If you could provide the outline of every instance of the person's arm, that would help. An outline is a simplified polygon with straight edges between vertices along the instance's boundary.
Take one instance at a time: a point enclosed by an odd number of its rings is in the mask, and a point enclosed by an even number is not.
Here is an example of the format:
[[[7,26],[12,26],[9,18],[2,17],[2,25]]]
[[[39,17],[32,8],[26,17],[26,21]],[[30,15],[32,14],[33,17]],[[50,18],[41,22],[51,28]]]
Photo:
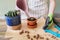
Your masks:
[[[55,7],[56,5],[55,0],[50,0],[49,8],[49,12],[48,16],[50,17],[50,21],[51,21],[54,14]]]
[[[56,5],[55,0],[50,0],[49,9],[49,13],[54,13],[55,7]]]
[[[16,4],[18,8],[24,11],[29,18],[28,12],[28,9],[27,0],[17,0]]]
[[[25,12],[28,17],[29,17],[28,13],[28,9],[27,0],[24,0],[25,5],[26,7]]]
[[[48,16],[50,17],[50,21],[51,21],[54,14],[55,7],[56,5],[55,0],[50,0],[49,8],[49,12]]]
[[[45,23],[45,26],[43,28],[44,30],[49,28],[49,26],[50,28],[53,23],[53,18],[55,7],[55,0],[50,0],[49,9],[49,13]]]

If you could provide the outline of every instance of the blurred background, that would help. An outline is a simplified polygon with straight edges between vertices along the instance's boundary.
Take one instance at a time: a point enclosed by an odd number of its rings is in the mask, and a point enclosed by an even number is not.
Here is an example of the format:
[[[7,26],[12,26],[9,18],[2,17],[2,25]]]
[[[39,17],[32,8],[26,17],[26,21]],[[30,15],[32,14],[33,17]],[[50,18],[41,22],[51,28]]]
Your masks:
[[[4,15],[5,14],[10,10],[15,10],[15,5],[16,7],[15,2],[17,0],[0,0],[0,18],[3,19],[5,18]]]

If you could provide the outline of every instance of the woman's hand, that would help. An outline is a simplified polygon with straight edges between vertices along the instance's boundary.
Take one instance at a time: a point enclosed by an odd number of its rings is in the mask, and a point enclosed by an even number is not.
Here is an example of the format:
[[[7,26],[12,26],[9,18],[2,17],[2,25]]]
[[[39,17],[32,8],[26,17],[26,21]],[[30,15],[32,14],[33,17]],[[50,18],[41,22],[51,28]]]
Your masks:
[[[45,23],[44,29],[43,27],[44,30],[50,27],[53,23],[53,18],[55,6],[55,0],[50,0],[50,1],[49,5],[50,3],[49,7],[49,13]]]
[[[49,13],[49,14],[45,22],[45,24],[43,28],[44,30],[49,28],[49,26],[50,28],[53,23],[53,13]]]

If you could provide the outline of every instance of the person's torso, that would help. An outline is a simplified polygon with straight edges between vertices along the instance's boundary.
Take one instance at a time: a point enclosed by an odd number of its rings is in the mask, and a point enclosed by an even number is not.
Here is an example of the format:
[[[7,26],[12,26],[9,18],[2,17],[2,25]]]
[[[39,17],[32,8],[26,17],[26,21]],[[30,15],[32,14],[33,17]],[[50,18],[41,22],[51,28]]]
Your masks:
[[[44,15],[48,13],[48,0],[26,0],[28,1],[27,4],[28,2],[29,13],[30,11],[29,15],[34,17],[38,17],[42,15]]]

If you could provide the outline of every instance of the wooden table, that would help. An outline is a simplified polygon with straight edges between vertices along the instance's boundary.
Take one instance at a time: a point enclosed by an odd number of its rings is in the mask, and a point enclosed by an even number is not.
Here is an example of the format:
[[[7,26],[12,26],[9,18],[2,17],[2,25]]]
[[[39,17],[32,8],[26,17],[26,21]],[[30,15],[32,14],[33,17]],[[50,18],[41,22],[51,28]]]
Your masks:
[[[52,38],[52,35],[48,33],[45,33],[43,29],[42,29],[44,25],[45,21],[46,20],[42,17],[43,18],[38,19],[37,24],[37,28],[32,29],[28,28],[27,23],[27,21],[26,20],[22,20],[22,28],[19,30],[13,30],[9,29],[9,26],[8,28],[6,32],[6,33],[5,37],[9,37],[7,38],[11,37],[11,39],[9,40],[32,40],[31,38],[32,38],[34,39],[33,40],[37,40],[38,39],[34,38],[33,37],[33,36],[38,34],[42,37],[44,37],[40,39],[40,37],[38,40],[48,40],[48,39],[51,40],[55,40],[59,39],[60,40],[59,38]],[[27,33],[20,34],[20,33],[22,30],[31,32],[29,33],[30,37],[30,39],[27,38]],[[52,29],[53,31],[53,26]],[[55,30],[55,29],[54,28],[54,30]]]

